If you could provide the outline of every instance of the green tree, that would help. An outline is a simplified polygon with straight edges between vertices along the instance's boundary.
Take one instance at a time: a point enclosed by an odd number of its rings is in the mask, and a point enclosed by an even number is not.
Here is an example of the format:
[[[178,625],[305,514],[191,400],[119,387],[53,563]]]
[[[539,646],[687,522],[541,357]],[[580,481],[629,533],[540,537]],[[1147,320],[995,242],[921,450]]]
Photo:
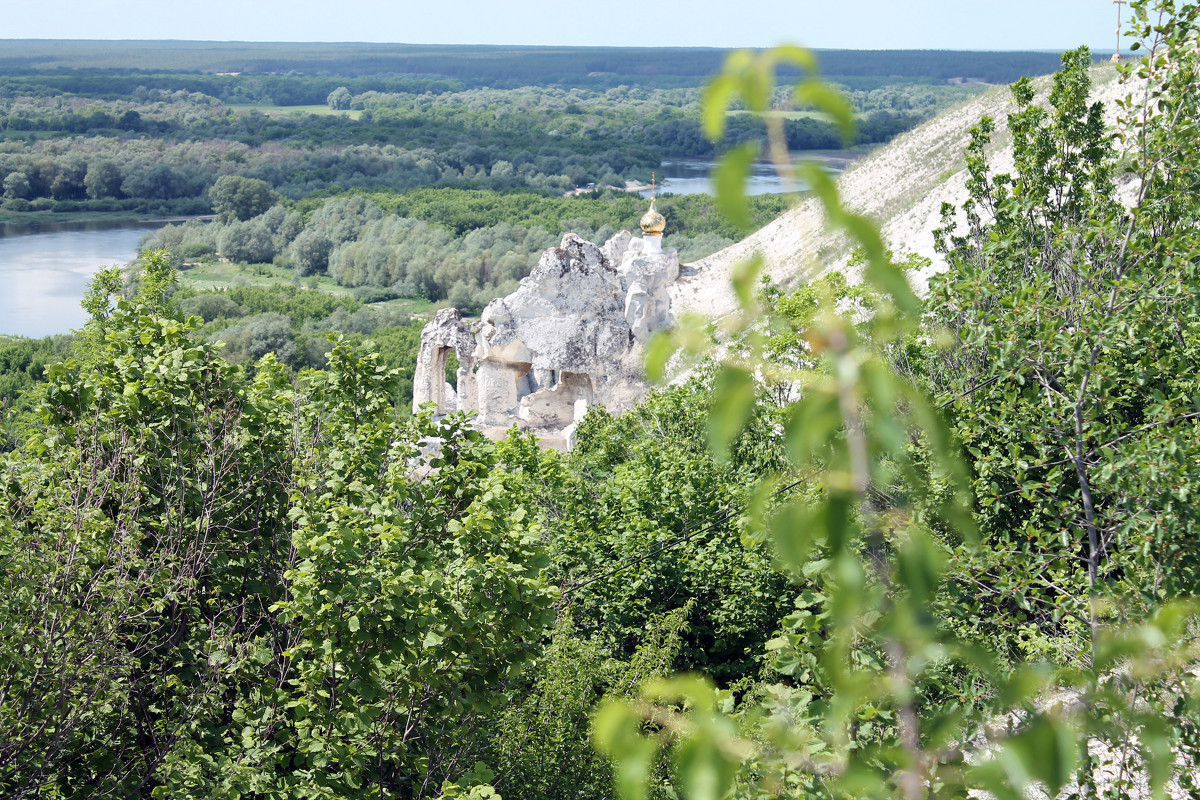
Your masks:
[[[151,304],[121,302],[86,361],[69,361],[50,370],[40,410],[46,426],[7,462],[0,531],[5,603],[0,661],[4,664],[3,726],[9,733],[0,749],[0,785],[5,796],[148,796],[157,781],[155,771],[193,724],[220,714],[222,688],[217,652],[272,640],[263,611],[279,590],[288,546],[286,530],[275,520],[287,497],[280,421],[263,415],[281,387],[279,369],[265,368],[256,383],[221,362],[213,350],[188,340],[186,326],[155,314]],[[242,484],[244,502],[226,502],[219,494]],[[246,436],[262,436],[255,448],[240,447]]]
[[[345,110],[350,108],[351,103],[353,96],[349,89],[344,86],[339,86],[327,95],[326,101],[330,108],[336,110]]]
[[[220,333],[218,338],[227,343],[229,358],[238,363],[255,361],[272,352],[278,360],[285,364],[299,366],[299,351],[294,340],[292,320],[283,315],[272,311],[251,316]]]
[[[5,198],[15,200],[22,199],[26,199],[32,196],[33,190],[30,182],[26,174],[18,171],[9,173],[5,178],[3,182],[3,191]]]
[[[219,255],[233,261],[253,263],[269,263],[276,254],[271,230],[259,220],[255,219],[247,222],[231,222],[222,228],[217,237],[217,251]]]
[[[1009,117],[1016,167],[1010,174],[991,175],[984,154],[993,123],[986,118],[976,130],[969,154],[972,196],[966,205],[967,231],[961,236],[944,229],[940,245],[951,268],[934,291],[932,307],[958,343],[940,362],[960,438],[971,452],[984,529],[996,551],[1016,547],[1040,562],[1041,579],[1032,585],[990,563],[965,566],[993,575],[994,601],[1000,608],[1018,600],[1035,606],[1027,615],[1058,614],[1066,635],[1076,619],[1087,620],[1086,640],[1096,642],[1102,618],[1137,618],[1168,598],[1195,595],[1200,577],[1190,533],[1199,521],[1189,497],[1197,488],[1183,465],[1200,457],[1196,437],[1200,388],[1190,367],[1200,356],[1200,279],[1184,254],[1195,250],[1197,210],[1188,198],[1196,189],[1188,165],[1199,155],[1190,141],[1199,119],[1193,96],[1159,65],[1148,65],[1146,95],[1123,113],[1128,174],[1136,193],[1131,207],[1121,204],[1113,179],[1119,155],[1099,103],[1088,104],[1090,58],[1085,48],[1065,54],[1045,110],[1033,104],[1032,84],[1023,80],[1012,87],[1018,111]],[[1173,24],[1192,27],[1192,12],[1183,12]],[[1151,102],[1159,105],[1152,117],[1137,109]],[[1193,69],[1186,57],[1175,68]],[[1105,599],[1120,601],[1105,611]]]
[[[664,747],[672,750],[681,790],[692,799],[778,795],[849,798],[960,796],[974,790],[1016,800],[1037,785],[1050,796],[1098,797],[1097,776],[1142,772],[1159,798],[1172,778],[1194,792],[1197,711],[1188,603],[1158,603],[1106,618],[1097,600],[1125,602],[1113,575],[1098,581],[1094,552],[1108,530],[1128,534],[1118,491],[1098,505],[1087,487],[1111,480],[1140,485],[1153,539],[1141,553],[1180,534],[1176,487],[1189,487],[1194,439],[1165,432],[1196,418],[1172,406],[1181,401],[1151,383],[1139,405],[1148,416],[1134,423],[1118,420],[1133,395],[1104,364],[1111,354],[1139,343],[1127,334],[1162,322],[1158,293],[1188,322],[1195,316],[1193,283],[1194,216],[1171,220],[1193,209],[1196,6],[1167,2],[1134,2],[1134,32],[1152,51],[1138,67],[1152,101],[1127,104],[1130,138],[1142,148],[1141,192],[1130,216],[1106,199],[1109,175],[1100,114],[1087,106],[1082,52],[1069,53],[1051,95],[1057,113],[1033,111],[1027,82],[1014,87],[1020,108],[1012,120],[1017,176],[983,179],[981,138],[972,146],[972,191],[978,198],[998,183],[995,227],[972,217],[976,239],[955,240],[954,255],[1000,278],[964,279],[975,307],[953,311],[992,328],[959,331],[975,348],[961,364],[1020,363],[1027,371],[1003,400],[1011,405],[1031,382],[1030,413],[1011,418],[995,407],[987,419],[1014,443],[1019,424],[1035,448],[1049,434],[1056,464],[1027,465],[1020,451],[1007,461],[1018,469],[1056,467],[1068,504],[1050,497],[1046,516],[1070,509],[1056,529],[1083,533],[1061,547],[1085,565],[1086,646],[1066,666],[1010,663],[979,647],[973,628],[982,615],[976,586],[992,589],[954,562],[978,549],[965,491],[968,476],[954,453],[946,421],[914,385],[891,370],[885,344],[916,332],[921,308],[872,224],[843,208],[833,182],[814,168],[803,168],[830,218],[863,246],[865,279],[881,301],[866,326],[828,310],[813,316],[804,333],[810,367],[781,364],[771,356],[763,326],[753,295],[754,263],[734,271],[746,345],[726,356],[718,374],[709,438],[719,454],[749,417],[760,379],[800,381],[800,397],[782,427],[792,464],[813,474],[819,494],[754,512],[798,586],[796,609],[771,645],[780,682],[762,687],[736,715],[736,697],[694,677],[652,683],[637,703],[611,704],[596,717],[595,739],[618,760],[619,784],[627,798],[644,797],[648,768]],[[709,89],[708,123],[719,133],[734,96],[759,113],[767,112],[774,64],[782,59],[813,70],[811,54],[787,47],[757,55],[736,53]],[[677,347],[704,351],[704,328],[693,321],[651,351],[651,365],[660,365]],[[993,553],[1033,586],[1053,573],[1017,546]],[[744,148],[724,163],[727,209],[741,211],[738,186],[754,153]],[[846,120],[850,118],[821,84],[805,77],[794,93]],[[1120,443],[1154,438],[1155,446],[1133,448],[1151,466],[1144,474],[1105,453]],[[1166,586],[1174,576],[1190,581],[1190,566],[1176,558],[1159,560]],[[1109,779],[1105,792],[1122,798],[1136,795],[1132,780]],[[1091,759],[1090,744],[1110,747],[1106,765]],[[1183,261],[1159,280],[1160,259]],[[1170,347],[1190,350],[1190,327]],[[982,457],[991,469],[1005,460],[999,452]],[[783,137],[773,134],[773,146],[784,164]],[[1017,484],[1024,502],[1041,489]],[[1116,429],[1098,429],[1096,420],[1117,418]],[[1100,527],[1100,508],[1119,521]],[[1130,285],[1141,263],[1151,272]],[[1093,283],[1100,291],[1079,306]],[[1151,337],[1156,354],[1167,342]],[[1122,326],[1105,321],[1129,314]]]
[[[689,615],[694,611],[695,603],[686,603],[676,610],[649,618],[636,649],[628,658],[615,658],[603,646],[582,636],[569,614],[557,620],[551,642],[524,677],[530,682],[514,693],[513,701],[495,716],[492,729],[486,736],[488,761],[496,767],[495,787],[508,796],[588,800],[611,798],[615,794],[609,760],[595,751],[581,734],[598,704],[606,698],[633,699],[644,682],[669,674],[678,657]]]
[[[209,198],[218,220],[224,222],[249,220],[265,212],[277,202],[278,196],[265,181],[255,178],[247,178],[236,175],[223,175],[217,179],[209,190]]]
[[[111,160],[102,159],[93,161],[89,164],[84,180],[85,189],[89,198],[96,199],[119,197],[122,181],[122,176],[119,166]]]
[[[290,245],[288,251],[293,263],[295,272],[298,277],[304,277],[325,272],[329,264],[329,258],[333,248],[333,244],[325,234],[316,230],[306,228],[297,235]]]
[[[532,655],[551,609],[538,530],[514,500],[492,445],[456,417],[438,426],[426,417],[399,422],[393,409],[394,376],[376,357],[335,342],[328,372],[305,372],[296,383],[271,355],[249,369],[231,365],[170,311],[170,262],[152,253],[133,299],[121,299],[113,273],[102,273],[87,302],[93,312],[79,357],[49,369],[37,412],[42,426],[3,462],[0,510],[0,730],[0,793],[7,797],[332,797],[427,796],[470,773],[460,754],[475,747],[460,725],[494,712],[516,670]],[[441,443],[435,453],[421,449],[431,438]]]

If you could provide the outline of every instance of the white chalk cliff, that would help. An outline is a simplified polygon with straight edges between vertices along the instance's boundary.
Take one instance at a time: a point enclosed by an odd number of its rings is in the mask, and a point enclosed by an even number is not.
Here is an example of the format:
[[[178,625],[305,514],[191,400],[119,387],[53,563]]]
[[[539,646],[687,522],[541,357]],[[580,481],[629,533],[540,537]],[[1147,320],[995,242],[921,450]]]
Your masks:
[[[433,402],[439,415],[461,410],[477,412],[476,424],[490,436],[498,437],[514,425],[534,432],[544,446],[567,449],[588,406],[596,402],[617,415],[632,407],[649,392],[642,371],[642,347],[655,332],[673,325],[669,289],[680,276],[677,252],[661,250],[663,220],[652,206],[642,221],[642,239],[623,231],[600,247],[573,234],[565,235],[559,247],[548,249],[516,292],[487,304],[477,324],[468,323],[457,309],[442,309],[423,330],[414,383],[414,410]],[[454,388],[443,380],[450,350],[456,353],[459,364]]]
[[[995,87],[981,96],[937,116],[879,148],[850,167],[838,180],[842,201],[850,209],[875,220],[889,246],[899,253],[914,253],[931,259],[930,268],[913,276],[917,292],[924,292],[929,276],[946,268],[942,257],[934,251],[933,230],[940,227],[943,202],[959,208],[968,196],[965,151],[970,139],[970,130],[984,115],[993,117],[997,127],[989,150],[995,172],[1009,172],[1014,168],[1006,117],[1015,110],[1008,87]],[[855,282],[858,270],[847,265],[854,245],[842,231],[829,228],[821,201],[810,196],[772,222],[740,242],[685,267],[685,277],[672,287],[671,296],[676,313],[691,309],[714,317],[733,312],[738,304],[728,276],[733,266],[757,254],[763,258],[765,274],[787,290],[829,271],[841,271]],[[1110,124],[1115,121],[1118,100],[1136,87],[1121,83],[1112,65],[1094,67],[1092,100],[1103,102]],[[1050,77],[1034,80],[1042,103],[1050,88]]]

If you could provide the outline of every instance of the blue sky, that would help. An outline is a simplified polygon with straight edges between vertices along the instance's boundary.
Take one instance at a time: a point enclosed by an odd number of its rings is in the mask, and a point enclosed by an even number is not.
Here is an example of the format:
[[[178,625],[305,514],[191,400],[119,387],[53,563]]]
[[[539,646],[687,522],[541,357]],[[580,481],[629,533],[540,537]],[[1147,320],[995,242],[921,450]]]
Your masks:
[[[360,41],[421,43],[628,46],[767,46],[787,41],[818,48],[974,49],[1064,49],[1082,44],[1109,51],[1115,45],[1116,9],[1110,0],[761,0],[595,0],[586,3],[575,0],[447,0],[440,2],[401,0],[189,0],[126,0],[54,1],[0,0],[0,38],[186,39],[262,41]]]

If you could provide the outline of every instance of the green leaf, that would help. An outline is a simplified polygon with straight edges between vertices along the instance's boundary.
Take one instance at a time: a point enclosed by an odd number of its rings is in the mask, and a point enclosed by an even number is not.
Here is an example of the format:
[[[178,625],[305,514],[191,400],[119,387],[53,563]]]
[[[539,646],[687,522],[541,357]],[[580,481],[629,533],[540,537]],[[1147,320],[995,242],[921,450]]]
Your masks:
[[[1166,800],[1169,796],[1167,789],[1176,757],[1173,747],[1173,736],[1167,721],[1160,716],[1149,714],[1142,716],[1141,724],[1138,729],[1138,739],[1152,794],[1155,800]]]
[[[755,399],[755,389],[752,376],[743,369],[725,364],[716,375],[713,387],[713,401],[710,407],[707,426],[709,447],[718,459],[728,459],[730,444],[745,426],[753,410]]]
[[[792,64],[813,73],[817,70],[817,59],[815,54],[809,49],[794,45],[779,45],[770,49],[767,54],[774,63]]]
[[[721,800],[729,794],[739,764],[727,758],[711,730],[701,730],[683,741],[676,748],[675,761],[685,797],[689,800]]]
[[[837,394],[820,387],[811,387],[808,394],[794,405],[785,427],[785,442],[788,454],[793,463],[799,467],[809,466],[824,456],[833,439],[841,429],[843,420]]]
[[[750,223],[750,215],[745,193],[745,185],[751,166],[758,158],[760,151],[759,144],[749,141],[731,149],[723,155],[715,171],[715,179],[718,209],[735,225],[746,228]]]
[[[722,74],[714,78],[705,88],[702,99],[702,125],[705,136],[712,141],[718,141],[723,137],[729,108],[738,89],[738,82],[732,75]]]
[[[797,105],[814,107],[831,117],[841,131],[843,139],[847,145],[853,144],[855,135],[855,122],[853,110],[842,94],[827,84],[815,79],[808,79],[798,83],[793,92],[793,100]]]
[[[840,224],[843,213],[835,181],[824,167],[816,162],[808,161],[800,161],[795,166],[797,177],[807,183],[811,192],[819,198],[832,224]]]
[[[806,502],[797,500],[788,503],[781,507],[771,519],[769,525],[772,541],[781,560],[793,568],[800,569],[806,565],[814,542],[814,535],[820,520],[815,518]]]
[[[1045,784],[1050,797],[1058,796],[1059,790],[1071,780],[1080,758],[1080,740],[1079,731],[1065,720],[1047,716],[1038,716],[1032,720],[1023,732],[1005,743],[999,757],[1015,787],[1021,789],[1026,788],[1032,780]]]
[[[752,258],[736,263],[731,270],[731,280],[740,305],[743,311],[750,312],[754,310],[755,302],[755,293],[758,286],[758,278],[764,265],[761,255],[756,253]]]
[[[666,331],[661,331],[654,334],[645,347],[645,367],[648,379],[657,382],[663,379],[667,365],[671,358],[679,349],[679,344],[675,336]]]
[[[921,531],[912,531],[900,551],[898,576],[904,587],[908,589],[910,602],[914,605],[919,613],[923,613],[932,601],[941,578],[944,558],[929,536]]]
[[[643,736],[640,730],[641,721],[625,703],[611,702],[600,709],[593,722],[592,736],[595,746],[614,760],[617,788],[624,800],[644,800],[658,747],[656,742]]]

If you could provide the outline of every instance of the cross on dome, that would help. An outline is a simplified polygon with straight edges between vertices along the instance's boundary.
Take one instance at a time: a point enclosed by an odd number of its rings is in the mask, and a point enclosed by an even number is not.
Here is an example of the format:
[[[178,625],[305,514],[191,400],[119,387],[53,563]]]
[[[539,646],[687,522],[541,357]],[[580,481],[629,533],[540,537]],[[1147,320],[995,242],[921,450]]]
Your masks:
[[[655,206],[656,194],[656,174],[652,172],[652,194],[650,206],[645,215],[640,219],[640,227],[644,234],[650,236],[661,236],[665,229],[666,221],[664,217],[657,211]]]

